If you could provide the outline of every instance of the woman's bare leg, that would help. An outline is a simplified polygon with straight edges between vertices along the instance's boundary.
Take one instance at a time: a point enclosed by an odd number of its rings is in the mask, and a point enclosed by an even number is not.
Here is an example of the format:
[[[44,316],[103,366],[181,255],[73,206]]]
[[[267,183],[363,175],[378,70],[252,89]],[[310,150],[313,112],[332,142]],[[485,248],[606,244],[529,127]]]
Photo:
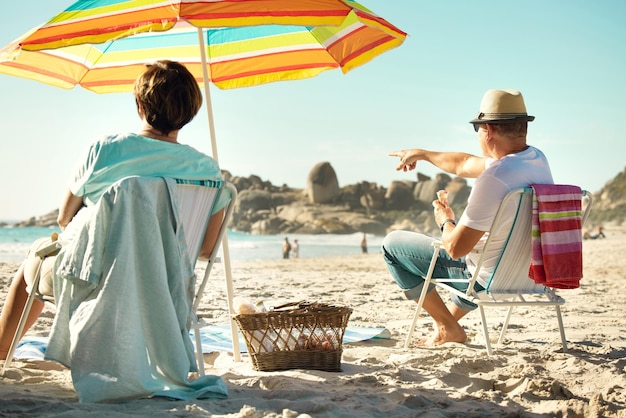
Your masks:
[[[13,337],[17,329],[28,295],[24,278],[24,269],[22,264],[16,273],[10,287],[0,315],[0,360],[6,359]],[[44,306],[43,302],[35,299],[26,322],[22,335],[33,325],[41,313]]]

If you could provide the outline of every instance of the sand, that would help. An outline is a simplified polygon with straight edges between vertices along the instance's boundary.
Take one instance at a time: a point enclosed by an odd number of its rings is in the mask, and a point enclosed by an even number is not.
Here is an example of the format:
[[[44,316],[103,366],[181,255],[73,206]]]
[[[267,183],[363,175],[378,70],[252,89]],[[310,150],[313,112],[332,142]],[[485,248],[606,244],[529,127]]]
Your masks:
[[[222,376],[231,394],[225,400],[174,401],[160,398],[142,399],[116,404],[78,404],[68,370],[55,363],[37,360],[15,360],[5,377],[0,377],[0,416],[84,417],[102,416],[323,417],[626,417],[626,312],[623,301],[626,290],[626,229],[606,227],[607,239],[584,241],[584,277],[580,289],[560,292],[567,300],[563,312],[569,351],[563,354],[555,316],[544,308],[519,308],[513,316],[505,342],[490,358],[485,353],[478,311],[470,313],[462,322],[470,338],[466,344],[451,343],[435,348],[403,348],[403,343],[414,307],[413,303],[405,300],[389,276],[380,253],[343,258],[299,259],[233,263],[233,277],[237,295],[254,300],[263,299],[268,306],[304,299],[348,305],[354,310],[349,322],[350,326],[385,327],[391,332],[391,339],[379,339],[344,345],[341,373],[301,370],[257,373],[246,355],[241,362],[233,362],[231,353],[206,353],[207,372]],[[222,273],[218,265],[215,280],[207,292],[201,312],[210,324],[221,324],[227,321]],[[16,264],[0,264],[0,300],[4,300]],[[46,336],[54,314],[53,308],[46,308],[40,320],[29,334]],[[491,338],[494,342],[505,311],[497,309],[488,311],[491,321]],[[429,317],[419,320],[416,339],[432,331]]]

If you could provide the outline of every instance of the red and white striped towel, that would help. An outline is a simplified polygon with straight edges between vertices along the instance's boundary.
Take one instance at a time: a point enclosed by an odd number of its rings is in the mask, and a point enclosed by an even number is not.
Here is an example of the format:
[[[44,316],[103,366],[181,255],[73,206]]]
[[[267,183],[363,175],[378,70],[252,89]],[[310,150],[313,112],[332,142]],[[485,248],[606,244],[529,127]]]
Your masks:
[[[529,277],[536,282],[552,288],[567,289],[578,288],[582,273],[582,215],[581,208],[582,192],[580,187],[567,185],[537,184],[532,186],[534,190],[532,224],[532,250]]]

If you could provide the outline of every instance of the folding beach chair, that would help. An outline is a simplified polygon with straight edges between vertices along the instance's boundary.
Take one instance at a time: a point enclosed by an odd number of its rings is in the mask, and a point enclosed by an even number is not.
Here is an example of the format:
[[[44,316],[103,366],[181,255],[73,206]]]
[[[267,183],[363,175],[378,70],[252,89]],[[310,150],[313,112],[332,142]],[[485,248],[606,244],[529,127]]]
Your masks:
[[[430,284],[434,285],[466,299],[478,305],[480,312],[487,353],[492,356],[492,351],[484,307],[509,307],[497,344],[501,344],[508,326],[512,311],[515,306],[555,306],[563,349],[567,352],[567,347],[560,307],[566,301],[556,293],[555,289],[538,284],[528,277],[531,255],[533,189],[529,187],[512,191],[505,197],[496,215],[490,231],[495,231],[506,220],[503,215],[508,204],[514,204],[517,199],[517,213],[509,232],[508,238],[500,253],[496,254],[498,263],[487,283],[486,290],[478,292],[474,290],[474,286],[486,257],[495,255],[490,250],[492,234],[490,234],[480,255],[474,275],[471,279],[432,278],[439,251],[442,251],[442,243],[438,241],[433,243],[434,251],[425,281],[409,331],[403,347],[408,348]],[[584,207],[582,215],[582,223],[584,223],[589,214],[592,203],[592,196],[588,191],[582,191]],[[453,283],[466,282],[468,286],[467,291],[459,291],[448,284]]]
[[[222,249],[225,255],[225,270],[229,316],[234,318],[232,278],[228,254],[228,245],[226,233],[228,224],[231,218],[238,191],[231,182],[197,181],[192,182],[177,180],[177,196],[179,203],[179,216],[183,226],[189,255],[192,265],[196,264],[213,206],[221,193],[226,189],[232,197],[229,203],[224,209],[224,218],[218,233],[216,244],[206,263],[201,280],[197,285],[192,306],[192,316],[191,327],[194,331],[196,344],[196,358],[199,371],[204,375],[204,364],[199,329],[206,325],[196,314],[199,303],[211,272],[213,264],[219,261],[217,255],[222,243]],[[40,277],[39,270],[35,275],[35,281],[30,287],[30,292],[7,356],[0,374],[4,374],[5,370],[11,362],[16,348],[18,344],[34,299],[54,304],[53,294],[41,294],[39,285]],[[60,241],[54,241],[49,245],[37,251],[35,255],[43,260],[47,256],[61,249]],[[239,345],[236,324],[231,319],[231,326],[233,330],[233,348],[235,360],[240,359]],[[153,245],[152,242],[145,245]]]

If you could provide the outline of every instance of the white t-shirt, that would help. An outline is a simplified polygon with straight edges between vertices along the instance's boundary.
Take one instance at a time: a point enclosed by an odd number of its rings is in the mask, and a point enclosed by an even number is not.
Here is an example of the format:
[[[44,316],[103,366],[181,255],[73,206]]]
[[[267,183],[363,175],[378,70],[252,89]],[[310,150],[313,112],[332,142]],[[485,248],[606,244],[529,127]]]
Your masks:
[[[468,205],[457,223],[481,231],[489,231],[502,201],[509,192],[516,189],[530,186],[532,184],[552,184],[553,180],[548,162],[544,154],[536,148],[529,146],[525,151],[507,155],[497,160],[487,159],[485,170],[476,180],[468,198]],[[490,252],[493,256],[486,255],[481,275],[477,280],[484,287],[496,264],[498,251],[504,243],[515,216],[517,202],[513,202],[507,210],[510,214],[501,225],[498,231],[493,231],[492,243],[494,251]],[[469,270],[473,273],[479,257],[477,252],[471,252],[465,257]],[[486,232],[474,248],[481,249],[490,233]]]

